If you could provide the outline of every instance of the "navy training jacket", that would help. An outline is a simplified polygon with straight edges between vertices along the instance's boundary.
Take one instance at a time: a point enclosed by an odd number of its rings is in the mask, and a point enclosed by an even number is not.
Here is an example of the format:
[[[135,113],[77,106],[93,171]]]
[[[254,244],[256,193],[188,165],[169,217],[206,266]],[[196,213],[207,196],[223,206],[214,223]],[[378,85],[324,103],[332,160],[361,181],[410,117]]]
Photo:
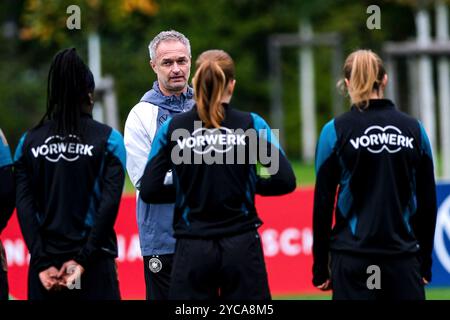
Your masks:
[[[313,228],[314,237],[313,248],[314,263],[313,268],[313,284],[319,285],[329,278],[329,250],[358,254],[381,255],[417,254],[421,264],[421,273],[426,279],[431,280],[431,261],[437,209],[433,162],[429,140],[424,129],[419,121],[399,111],[391,101],[386,99],[370,100],[367,109],[361,111],[353,105],[349,111],[327,123],[322,130],[316,150],[316,180],[314,201]],[[335,223],[332,229],[332,218],[335,211]]]
[[[60,256],[70,257],[85,267],[93,257],[100,255],[117,256],[117,243],[114,226],[118,211],[125,178],[125,149],[123,139],[120,133],[108,126],[93,120],[91,115],[83,114],[80,120],[80,134],[61,137],[54,133],[54,121],[48,121],[24,134],[20,141],[15,154],[15,171],[17,184],[16,203],[19,221],[24,238],[31,255],[31,263],[39,272],[53,265],[53,257]]]

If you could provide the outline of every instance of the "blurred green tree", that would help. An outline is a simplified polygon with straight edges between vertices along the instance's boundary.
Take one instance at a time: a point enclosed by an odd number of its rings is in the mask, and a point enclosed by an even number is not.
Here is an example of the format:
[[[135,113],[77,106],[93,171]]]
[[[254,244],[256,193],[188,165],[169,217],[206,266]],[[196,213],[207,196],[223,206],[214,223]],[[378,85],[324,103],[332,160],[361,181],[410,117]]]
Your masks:
[[[5,0],[0,3],[0,22],[4,32],[0,34],[0,56],[2,63],[0,74],[0,112],[0,123],[12,144],[16,143],[21,133],[35,124],[45,109],[47,71],[52,56],[63,47],[76,46],[87,61],[87,38],[90,32],[97,31],[102,38],[102,74],[111,74],[115,79],[122,126],[130,109],[150,87],[155,77],[148,63],[148,43],[159,31],[171,29],[178,30],[190,38],[194,62],[197,55],[205,49],[221,48],[229,52],[236,62],[237,74],[237,88],[233,103],[239,108],[256,112],[268,119],[270,99],[270,86],[267,53],[268,36],[275,33],[297,33],[301,19],[309,19],[315,33],[326,32],[339,32],[342,36],[345,53],[361,47],[371,48],[379,52],[384,41],[391,40],[404,40],[414,35],[414,10],[410,5],[396,1],[365,0],[361,1],[341,0],[300,1],[296,0],[216,0],[212,3],[208,0],[70,0]],[[282,52],[283,84],[283,102],[285,113],[286,149],[290,157],[299,157],[299,133],[298,49],[287,49]],[[319,48],[314,50],[316,91],[318,118],[317,131],[331,116],[331,55],[329,49]],[[366,28],[367,8],[371,3],[381,7],[381,30],[370,30]],[[66,29],[67,7],[74,4],[81,8],[81,30]]]

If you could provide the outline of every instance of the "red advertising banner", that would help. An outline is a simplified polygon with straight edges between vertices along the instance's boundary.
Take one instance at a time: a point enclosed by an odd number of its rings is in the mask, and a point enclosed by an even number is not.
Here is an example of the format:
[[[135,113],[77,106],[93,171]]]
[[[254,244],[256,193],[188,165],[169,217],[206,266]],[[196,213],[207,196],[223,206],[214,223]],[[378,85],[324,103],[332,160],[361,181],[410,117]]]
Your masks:
[[[312,254],[312,224],[313,188],[299,189],[289,195],[278,197],[256,197],[256,203],[257,209],[264,223],[259,230],[263,244],[264,251],[269,277],[270,287],[273,295],[309,293],[319,293],[311,284]],[[123,299],[145,299],[145,290],[142,260],[136,223],[135,202],[135,196],[123,196],[117,221],[115,227],[118,239],[119,254],[118,265],[120,286]],[[8,276],[11,296],[16,299],[26,299],[27,293],[27,275],[29,255],[21,234],[15,213],[1,236],[6,251],[8,262]]]

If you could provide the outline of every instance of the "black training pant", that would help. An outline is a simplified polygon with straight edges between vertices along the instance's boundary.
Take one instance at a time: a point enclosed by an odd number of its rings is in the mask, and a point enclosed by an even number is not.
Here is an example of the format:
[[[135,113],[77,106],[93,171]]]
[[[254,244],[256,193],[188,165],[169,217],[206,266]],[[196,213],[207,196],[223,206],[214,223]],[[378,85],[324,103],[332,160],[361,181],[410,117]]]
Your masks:
[[[214,239],[203,239],[181,238],[177,239],[176,249],[169,298],[176,300],[196,300],[215,299],[238,300],[244,299],[251,300],[267,300],[271,299],[261,242],[256,229],[242,234]]]
[[[424,287],[420,273],[420,265],[416,255],[386,256],[375,256],[371,257],[344,253],[332,252],[331,257],[331,279],[333,290],[333,299],[338,300],[425,300],[425,292]],[[375,278],[379,274],[378,282]]]
[[[145,256],[143,257],[144,267],[144,273],[146,288],[146,300],[168,300],[170,282],[172,269],[173,259],[174,254],[168,254],[166,255],[159,255]]]
[[[9,292],[8,285],[7,272],[6,272],[1,269],[0,270],[0,300],[8,300],[9,298]]]
[[[1,242],[0,243],[0,300],[8,300],[9,298],[9,291],[7,273],[7,266],[6,255],[5,251]]]

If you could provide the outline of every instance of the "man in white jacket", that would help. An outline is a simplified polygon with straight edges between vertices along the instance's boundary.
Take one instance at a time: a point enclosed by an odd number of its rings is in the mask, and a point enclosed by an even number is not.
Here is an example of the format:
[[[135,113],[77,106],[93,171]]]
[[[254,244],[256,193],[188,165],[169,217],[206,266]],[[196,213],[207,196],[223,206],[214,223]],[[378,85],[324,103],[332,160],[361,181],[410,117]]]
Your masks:
[[[173,236],[173,214],[174,204],[147,204],[139,198],[140,181],[144,171],[156,132],[161,125],[174,114],[190,110],[194,104],[192,89],[188,85],[191,63],[191,50],[189,41],[182,33],[173,30],[160,32],[149,44],[150,64],[157,77],[152,87],[131,110],[126,121],[124,137],[127,154],[127,171],[136,189],[137,207],[137,214],[141,251],[143,258],[147,300],[162,300],[167,299],[170,282],[170,276],[175,245],[175,240]],[[171,183],[171,172],[166,175],[166,183]]]

